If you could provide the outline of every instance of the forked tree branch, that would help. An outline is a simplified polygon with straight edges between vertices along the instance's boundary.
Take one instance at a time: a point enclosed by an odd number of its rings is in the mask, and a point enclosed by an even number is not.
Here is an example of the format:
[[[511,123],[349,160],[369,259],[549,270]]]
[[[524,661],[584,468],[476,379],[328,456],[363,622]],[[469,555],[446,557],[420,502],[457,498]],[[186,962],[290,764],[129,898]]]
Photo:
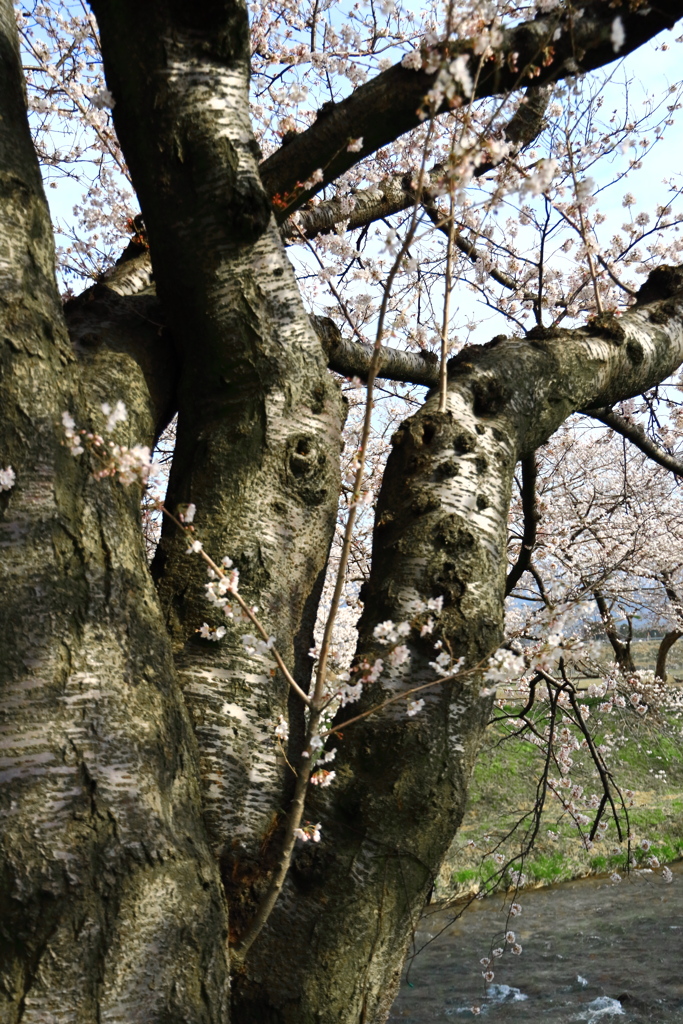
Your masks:
[[[344,224],[347,231],[360,228],[409,208],[417,201],[412,174],[401,173],[388,177],[372,188],[355,191],[347,197],[336,197],[300,211],[283,222],[282,231],[285,238],[295,238],[301,233],[310,239],[334,229],[337,224]],[[525,96],[504,130],[504,138],[513,145],[516,152],[529,145],[541,132],[552,89],[551,85],[537,86],[527,87]],[[447,171],[443,164],[436,164],[428,174],[424,184],[423,195],[428,194],[431,186],[438,184]],[[495,164],[489,161],[480,164],[474,171],[474,177],[480,177],[494,168]],[[455,243],[468,255],[472,255],[473,244],[460,236],[461,241]],[[508,287],[517,287],[501,281]],[[444,220],[439,212],[439,221]]]
[[[265,160],[259,168],[268,194],[281,196],[283,214],[287,215],[362,159],[421,124],[427,94],[436,83],[438,71],[413,70],[399,63],[356,89],[348,98],[324,110],[311,126]],[[579,14],[571,5],[502,31],[502,41],[493,58],[483,63],[476,76],[476,87],[472,98],[461,92],[463,100],[508,94],[532,81],[543,84],[598,68],[628,54],[683,17],[683,0],[648,6],[624,2],[606,3],[602,0],[584,3]],[[470,70],[474,72],[479,61],[474,40],[461,40],[441,46],[445,61],[464,55],[470,57]],[[616,17],[620,17],[625,41],[616,54],[611,29]],[[307,189],[300,187],[318,167],[323,170],[323,181]],[[360,152],[348,152],[348,141],[361,137],[363,142]],[[445,112],[451,108],[445,100],[435,113]]]

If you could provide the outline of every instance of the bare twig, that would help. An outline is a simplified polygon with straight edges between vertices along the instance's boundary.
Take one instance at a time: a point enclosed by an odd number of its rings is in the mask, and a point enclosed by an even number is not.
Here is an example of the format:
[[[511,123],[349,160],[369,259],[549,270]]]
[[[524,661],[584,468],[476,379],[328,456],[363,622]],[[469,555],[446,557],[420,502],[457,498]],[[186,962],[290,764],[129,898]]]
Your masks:
[[[311,707],[311,700],[302,688],[297,684],[276,648],[271,646],[271,653],[288,684],[307,706]],[[251,609],[236,590],[230,590],[231,598],[236,601],[244,615],[250,620],[266,643],[270,640],[269,634]],[[188,536],[192,536],[196,533],[193,528],[182,522],[167,509],[162,502],[155,502],[156,507]],[[222,568],[214,562],[202,547],[196,552],[219,578],[225,578],[226,574]]]

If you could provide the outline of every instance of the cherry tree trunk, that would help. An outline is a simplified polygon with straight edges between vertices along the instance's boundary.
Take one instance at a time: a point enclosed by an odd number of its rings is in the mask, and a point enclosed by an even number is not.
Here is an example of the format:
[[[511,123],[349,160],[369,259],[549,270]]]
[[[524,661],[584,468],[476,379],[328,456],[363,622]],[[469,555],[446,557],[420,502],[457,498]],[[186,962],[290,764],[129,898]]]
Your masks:
[[[364,594],[358,657],[383,656],[373,628],[385,619],[413,621],[417,601],[442,598],[443,611],[431,638],[415,628],[406,639],[410,658],[366,690],[361,709],[432,680],[436,638],[472,671],[424,692],[424,711],[409,717],[405,700],[344,729],[338,740],[336,786],[309,794],[305,817],[322,825],[322,842],[300,846],[276,909],[244,959],[230,955],[258,906],[276,861],[304,728],[303,709],[265,655],[248,651],[234,625],[218,644],[200,638],[197,627],[222,621],[204,598],[205,573],[178,530],[167,526],[150,572],[140,530],[139,487],[94,480],[91,456],[73,457],[63,443],[63,413],[87,429],[102,428],[102,402],[125,401],[127,444],[152,444],[175,408],[180,414],[168,503],[195,502],[201,540],[214,557],[230,556],[240,571],[242,594],[258,611],[302,686],[308,685],[313,622],[336,518],[343,402],[302,303],[262,186],[248,116],[248,28],[244,5],[216,0],[203,4],[96,0],[115,121],[148,227],[157,299],[105,282],[63,308],[56,290],[51,226],[27,124],[12,6],[0,0],[0,467],[16,470],[15,486],[0,492],[1,810],[0,1021],[138,1024],[233,1021],[237,1024],[378,1024],[385,1019],[397,986],[408,940],[463,813],[469,776],[492,698],[482,695],[481,667],[502,640],[507,517],[515,463],[535,450],[572,412],[621,400],[661,381],[683,361],[681,277],[675,269],[654,273],[633,312],[578,330],[507,339],[465,352],[451,365],[445,413],[433,397],[397,432],[378,503],[371,575]],[[274,740],[279,715],[291,722],[287,760]]]
[[[0,664],[1,807],[0,1020],[7,1022],[217,1022],[226,1020],[229,1000],[226,903],[202,819],[197,746],[174,666],[171,645],[147,566],[140,528],[140,488],[96,483],[90,467],[72,457],[62,443],[61,413],[69,411],[79,423],[102,423],[100,404],[116,394],[126,398],[130,443],[153,443],[159,417],[131,335],[80,349],[71,342],[55,282],[52,230],[27,123],[12,5],[3,1],[0,12],[0,461],[16,470],[16,485],[0,495],[0,632],[3,654]]]
[[[667,681],[667,671],[666,666],[669,653],[674,644],[680,639],[683,634],[680,630],[675,629],[668,632],[662,639],[658,648],[655,672],[655,676],[665,682]]]

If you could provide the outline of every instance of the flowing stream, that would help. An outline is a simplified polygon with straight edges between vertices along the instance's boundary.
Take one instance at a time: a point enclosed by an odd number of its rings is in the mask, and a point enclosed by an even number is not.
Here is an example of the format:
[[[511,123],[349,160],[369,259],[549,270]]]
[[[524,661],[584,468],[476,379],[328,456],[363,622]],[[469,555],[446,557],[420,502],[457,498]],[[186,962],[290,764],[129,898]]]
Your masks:
[[[447,1019],[465,1022],[477,1018],[490,1024],[594,1022],[604,1024],[683,1024],[683,862],[673,865],[673,882],[666,884],[659,873],[634,872],[617,885],[606,878],[586,879],[519,894],[522,913],[507,922],[500,897],[475,901],[455,923],[453,909],[429,908],[420,922],[415,937],[415,949],[425,946],[412,962],[388,1020],[394,1024],[426,1024]],[[493,962],[495,981],[485,986],[479,960],[497,947],[506,947],[504,955]],[[508,928],[515,932],[515,941],[524,947],[521,955],[512,955],[503,935]]]

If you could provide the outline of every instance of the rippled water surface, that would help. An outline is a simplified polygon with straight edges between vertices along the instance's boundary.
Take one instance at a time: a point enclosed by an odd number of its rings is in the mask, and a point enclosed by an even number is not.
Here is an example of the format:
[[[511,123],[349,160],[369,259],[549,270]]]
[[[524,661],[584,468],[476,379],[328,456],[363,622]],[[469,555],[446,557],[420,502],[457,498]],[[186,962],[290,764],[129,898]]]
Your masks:
[[[476,901],[455,924],[452,911],[434,909],[425,916],[416,935],[417,948],[442,931],[415,959],[408,974],[411,985],[403,981],[389,1021],[418,1024],[449,1019],[465,1022],[477,1018],[490,1024],[548,1022],[559,1024],[582,1021],[609,1024],[683,1024],[683,864],[673,865],[674,882],[666,884],[658,874],[635,874],[615,885],[607,879],[583,880],[520,894],[522,914],[508,922],[524,951],[519,957],[507,953],[494,963],[495,979],[485,990],[479,960],[495,946],[504,946],[505,917],[501,912],[501,899]],[[470,1007],[481,1007],[477,1016]]]

